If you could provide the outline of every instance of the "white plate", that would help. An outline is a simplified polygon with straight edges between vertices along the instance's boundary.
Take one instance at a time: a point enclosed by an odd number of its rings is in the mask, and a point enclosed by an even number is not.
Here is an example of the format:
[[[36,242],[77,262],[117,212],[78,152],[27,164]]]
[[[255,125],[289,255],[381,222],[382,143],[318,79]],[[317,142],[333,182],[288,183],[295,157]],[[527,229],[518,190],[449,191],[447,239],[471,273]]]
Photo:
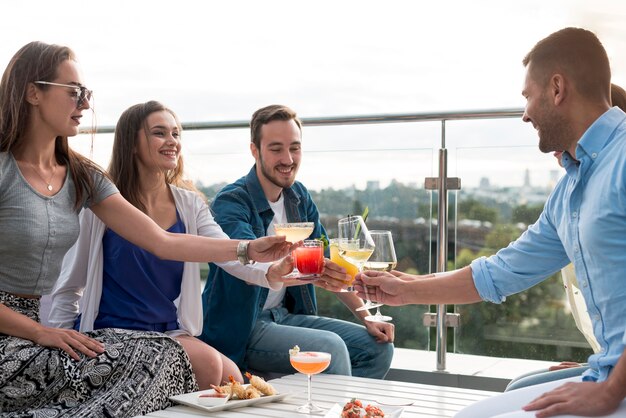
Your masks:
[[[371,403],[381,409],[385,414],[385,418],[400,418],[404,408],[397,406],[382,405],[374,403]],[[340,418],[343,410],[345,404],[335,404],[327,413],[323,418]],[[368,403],[364,401],[364,407],[368,405]]]
[[[283,392],[276,395],[267,396],[263,396],[259,398],[242,400],[232,399],[228,400],[225,404],[214,406],[203,406],[198,403],[198,395],[206,393],[213,393],[214,389],[210,389],[169,397],[172,401],[209,412],[225,410],[250,406],[266,403],[280,401],[292,394],[289,392]],[[245,384],[244,387],[249,386]]]

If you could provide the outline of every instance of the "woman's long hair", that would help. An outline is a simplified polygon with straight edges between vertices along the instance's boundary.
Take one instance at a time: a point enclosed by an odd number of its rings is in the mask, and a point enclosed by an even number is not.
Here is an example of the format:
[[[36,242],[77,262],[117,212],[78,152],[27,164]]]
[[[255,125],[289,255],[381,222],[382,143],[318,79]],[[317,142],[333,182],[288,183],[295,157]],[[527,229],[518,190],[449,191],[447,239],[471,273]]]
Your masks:
[[[145,206],[142,201],[139,189],[140,179],[137,165],[136,150],[138,146],[138,142],[141,138],[140,132],[143,128],[147,140],[149,135],[148,117],[154,112],[165,111],[172,114],[181,133],[182,128],[175,113],[158,101],[147,101],[149,102],[134,105],[123,112],[118,121],[115,130],[112,157],[108,169],[108,173],[124,198],[140,210],[146,212]],[[166,183],[194,191],[205,198],[193,185],[190,181],[183,179],[184,168],[183,157],[179,155],[177,166],[173,169],[164,172],[164,179]]]
[[[41,42],[31,42],[23,47],[13,56],[4,73],[0,82],[0,152],[9,152],[21,146],[23,139],[22,135],[26,132],[30,117],[31,106],[26,99],[28,84],[37,81],[52,81],[56,78],[58,66],[66,60],[75,60],[75,55],[69,47],[48,44]],[[78,209],[87,197],[93,196],[94,188],[94,171],[102,173],[101,169],[90,160],[70,149],[68,143],[68,138],[64,136],[57,136],[55,142],[55,157],[58,164],[67,166],[76,188],[75,208]],[[39,88],[46,89],[48,85],[40,85]]]

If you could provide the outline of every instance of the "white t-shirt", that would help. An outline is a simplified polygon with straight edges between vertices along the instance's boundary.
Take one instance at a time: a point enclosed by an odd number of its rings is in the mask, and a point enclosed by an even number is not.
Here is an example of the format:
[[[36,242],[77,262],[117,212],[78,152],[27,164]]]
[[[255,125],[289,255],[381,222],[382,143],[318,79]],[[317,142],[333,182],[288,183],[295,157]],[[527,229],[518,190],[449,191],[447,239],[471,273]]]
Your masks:
[[[275,202],[268,202],[274,214],[272,221],[268,227],[266,232],[267,236],[271,236],[275,235],[274,224],[279,223],[284,223],[288,222],[285,212],[284,203],[284,197],[282,192],[280,198]],[[264,310],[282,306],[281,305],[286,291],[284,287],[279,290],[274,290],[270,289],[263,308]]]

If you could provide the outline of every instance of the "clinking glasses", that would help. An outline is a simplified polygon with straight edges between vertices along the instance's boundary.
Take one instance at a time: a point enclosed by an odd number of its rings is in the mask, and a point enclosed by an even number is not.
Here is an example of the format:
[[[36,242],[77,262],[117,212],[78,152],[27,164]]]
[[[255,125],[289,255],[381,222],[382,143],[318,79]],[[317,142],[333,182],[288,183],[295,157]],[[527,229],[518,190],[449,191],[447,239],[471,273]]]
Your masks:
[[[69,88],[74,90],[76,95],[74,97],[76,103],[77,108],[79,108],[86,102],[90,102],[92,97],[93,91],[89,90],[84,86],[68,84],[63,84],[45,81],[36,81],[33,83],[38,84],[49,85]]]

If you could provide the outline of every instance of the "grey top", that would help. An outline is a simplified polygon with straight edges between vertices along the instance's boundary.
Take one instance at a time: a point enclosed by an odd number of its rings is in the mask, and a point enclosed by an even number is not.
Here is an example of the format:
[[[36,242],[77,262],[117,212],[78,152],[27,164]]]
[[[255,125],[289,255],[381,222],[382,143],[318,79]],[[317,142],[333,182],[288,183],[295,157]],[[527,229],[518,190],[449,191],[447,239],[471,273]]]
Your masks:
[[[74,210],[75,194],[75,185],[68,171],[62,188],[53,196],[44,196],[32,188],[22,175],[12,153],[0,152],[0,290],[13,293],[33,295],[41,295],[50,293],[58,277],[64,255],[75,242],[79,233],[78,210]],[[107,179],[101,175],[93,173],[96,185],[94,195],[91,199],[85,198],[81,207],[89,207],[118,192],[117,188]]]

